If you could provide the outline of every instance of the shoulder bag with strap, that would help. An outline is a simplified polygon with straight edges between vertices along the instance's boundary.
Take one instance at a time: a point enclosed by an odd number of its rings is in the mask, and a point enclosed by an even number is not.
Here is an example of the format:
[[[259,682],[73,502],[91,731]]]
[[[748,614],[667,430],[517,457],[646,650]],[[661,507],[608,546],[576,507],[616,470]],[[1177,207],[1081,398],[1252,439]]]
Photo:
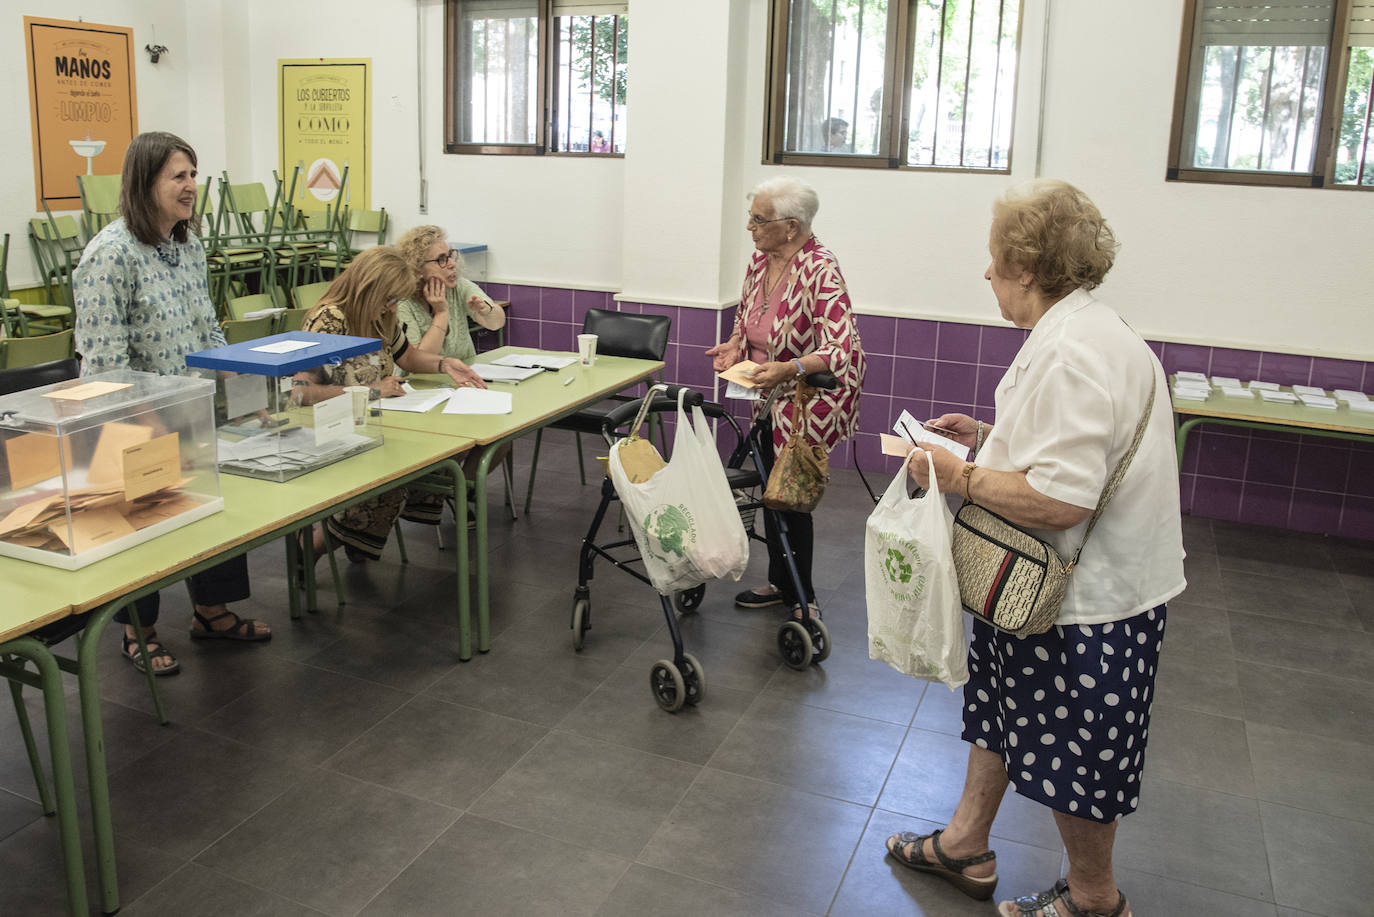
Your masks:
[[[1108,478],[1077,551],[1067,563],[1051,545],[969,499],[955,516],[952,538],[952,550],[963,609],[1003,631],[1019,637],[1046,632],[1058,619],[1070,577],[1091,531],[1112,498],[1140,444],[1152,412],[1156,385],[1152,370],[1149,399],[1136,427],[1133,441]]]

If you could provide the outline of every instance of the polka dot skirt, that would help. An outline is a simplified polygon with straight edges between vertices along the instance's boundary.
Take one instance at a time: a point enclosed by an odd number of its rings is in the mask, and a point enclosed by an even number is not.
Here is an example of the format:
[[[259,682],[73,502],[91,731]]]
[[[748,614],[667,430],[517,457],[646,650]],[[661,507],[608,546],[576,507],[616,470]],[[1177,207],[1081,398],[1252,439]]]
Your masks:
[[[1056,810],[1103,823],[1118,819],[1137,807],[1156,669],[1165,625],[1164,604],[1122,621],[1095,625],[1057,626],[1042,634],[1017,639],[981,621],[975,621],[969,652],[970,681],[964,686],[963,739],[1001,755],[1014,791]]]

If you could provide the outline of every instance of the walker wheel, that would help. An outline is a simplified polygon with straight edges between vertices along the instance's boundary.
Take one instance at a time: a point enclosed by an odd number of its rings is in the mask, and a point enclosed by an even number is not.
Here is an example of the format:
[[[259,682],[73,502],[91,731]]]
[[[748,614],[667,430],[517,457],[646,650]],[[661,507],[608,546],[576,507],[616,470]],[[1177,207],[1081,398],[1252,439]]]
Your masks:
[[[812,643],[814,654],[811,663],[816,664],[822,662],[831,654],[831,642],[827,626],[820,618],[812,616],[804,624]]]
[[[684,614],[696,613],[702,602],[706,587],[703,583],[689,589],[675,592],[673,597],[674,605],[678,612]]]
[[[701,702],[706,692],[706,676],[699,660],[691,654],[683,652],[683,664],[681,670],[685,685],[686,695],[685,700],[686,704],[695,706]]]
[[[814,648],[806,628],[797,620],[788,620],[779,627],[777,634],[777,645],[784,663],[794,670],[805,670],[811,664],[814,653]]]
[[[577,598],[573,604],[571,626],[573,633],[573,646],[576,651],[581,651],[585,644],[585,632],[591,628],[588,619],[590,610],[588,598]]]
[[[683,676],[672,661],[664,659],[655,663],[651,670],[651,687],[655,700],[662,709],[669,712],[677,712],[683,705],[687,694]]]

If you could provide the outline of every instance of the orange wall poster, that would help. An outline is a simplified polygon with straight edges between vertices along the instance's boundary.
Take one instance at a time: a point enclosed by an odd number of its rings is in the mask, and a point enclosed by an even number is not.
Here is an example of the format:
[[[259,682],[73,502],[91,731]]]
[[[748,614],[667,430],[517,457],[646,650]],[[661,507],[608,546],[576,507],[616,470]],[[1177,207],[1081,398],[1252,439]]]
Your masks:
[[[124,154],[137,129],[136,98],[132,28],[25,16],[24,20],[34,156],[36,207],[41,210],[44,199],[52,210],[81,208],[76,176],[81,173],[111,174],[120,172]]]

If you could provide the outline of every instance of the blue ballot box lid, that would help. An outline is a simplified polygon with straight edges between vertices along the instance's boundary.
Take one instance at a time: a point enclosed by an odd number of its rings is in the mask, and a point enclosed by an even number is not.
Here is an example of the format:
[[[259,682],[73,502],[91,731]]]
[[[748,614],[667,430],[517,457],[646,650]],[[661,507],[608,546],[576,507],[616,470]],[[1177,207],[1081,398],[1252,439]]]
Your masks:
[[[379,339],[300,331],[291,331],[189,354],[185,358],[188,367],[271,376],[284,376],[358,355],[379,351],[382,345]],[[309,346],[278,353],[262,349],[287,342],[309,343]]]

